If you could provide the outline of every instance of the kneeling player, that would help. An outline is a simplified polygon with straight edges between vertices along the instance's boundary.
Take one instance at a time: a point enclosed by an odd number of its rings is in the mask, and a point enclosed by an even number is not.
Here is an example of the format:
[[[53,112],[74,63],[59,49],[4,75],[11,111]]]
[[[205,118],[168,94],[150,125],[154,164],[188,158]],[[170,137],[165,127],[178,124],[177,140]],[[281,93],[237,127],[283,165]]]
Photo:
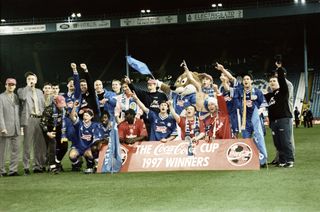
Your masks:
[[[110,135],[112,124],[110,120],[109,121],[109,116],[110,116],[108,112],[106,112],[102,114],[100,119],[101,123],[99,127],[100,127],[101,136],[102,139],[96,142],[91,146],[91,150],[94,160],[97,162],[99,155],[99,153],[103,145],[107,145],[109,143]]]
[[[72,171],[80,171],[81,163],[79,159],[82,155],[85,157],[87,164],[87,168],[84,173],[92,173],[94,165],[94,158],[92,153],[91,148],[94,144],[102,139],[101,131],[99,124],[91,121],[94,115],[92,110],[88,109],[83,114],[83,120],[80,120],[78,116],[75,111],[75,108],[79,106],[79,102],[75,102],[75,107],[74,107],[70,117],[74,125],[75,134],[72,140],[73,144],[69,153],[69,157],[72,163]]]

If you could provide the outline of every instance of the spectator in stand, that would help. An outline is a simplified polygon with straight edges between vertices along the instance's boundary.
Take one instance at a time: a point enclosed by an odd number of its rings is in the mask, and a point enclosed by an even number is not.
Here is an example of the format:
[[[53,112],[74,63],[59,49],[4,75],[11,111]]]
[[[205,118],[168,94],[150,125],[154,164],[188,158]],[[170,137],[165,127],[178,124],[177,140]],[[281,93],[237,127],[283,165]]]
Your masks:
[[[299,117],[300,113],[297,107],[295,107],[294,114],[296,128],[298,128],[298,127],[300,123],[300,121]]]
[[[286,167],[290,168],[294,166],[294,160],[293,147],[291,142],[292,118],[292,114],[290,110],[289,103],[289,91],[288,86],[285,79],[284,70],[281,63],[276,62],[278,77],[271,77],[269,81],[270,87],[272,89],[272,93],[265,94],[265,97],[268,103],[268,112],[270,124],[272,131],[273,140],[278,153],[279,153],[279,160],[277,165],[280,167]]]
[[[150,135],[149,140],[152,141],[157,141],[166,142],[174,140],[177,136],[176,125],[175,119],[170,115],[168,113],[168,105],[166,101],[160,102],[160,112],[156,112],[146,107],[139,99],[135,93],[133,97],[137,103],[140,108],[145,112],[146,116],[146,117],[149,121],[150,125]]]
[[[125,119],[118,126],[119,138],[121,143],[129,144],[133,144],[138,141],[145,141],[148,137],[145,125],[142,119],[137,118],[136,115],[135,111],[133,109],[129,109],[125,111]]]
[[[23,155],[23,163],[25,175],[30,175],[30,153],[32,146],[34,153],[34,160],[33,173],[42,173],[45,167],[46,157],[46,145],[40,125],[39,126],[41,116],[45,106],[44,96],[41,90],[36,88],[37,80],[37,76],[31,72],[27,72],[25,75],[27,84],[24,88],[19,88],[17,92],[22,105],[21,120],[21,124],[24,129],[24,137],[23,148],[24,146]]]
[[[7,78],[5,84],[6,90],[0,96],[0,157],[0,176],[6,176],[7,174],[5,167],[5,154],[6,146],[10,143],[10,151],[7,147],[7,152],[11,154],[10,160],[9,171],[8,176],[19,176],[18,172],[19,154],[19,148],[20,142],[18,137],[20,134],[19,104],[19,100],[17,95],[14,92],[16,88],[16,80],[12,78]]]

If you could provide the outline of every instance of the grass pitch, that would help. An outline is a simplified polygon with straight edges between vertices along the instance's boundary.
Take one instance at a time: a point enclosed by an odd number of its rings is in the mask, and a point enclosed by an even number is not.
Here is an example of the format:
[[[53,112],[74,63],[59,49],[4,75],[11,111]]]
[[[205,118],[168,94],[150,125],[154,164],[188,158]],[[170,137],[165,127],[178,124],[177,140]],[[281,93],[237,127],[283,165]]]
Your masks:
[[[110,211],[320,211],[319,199],[320,183],[319,155],[320,147],[320,125],[310,129],[302,128],[295,129],[296,161],[294,168],[281,168],[271,167],[257,171],[204,171],[137,173],[101,174],[87,175],[80,173],[70,173],[68,158],[64,162],[65,172],[58,175],[51,175],[47,173],[16,177],[0,177],[0,211]],[[274,156],[274,149],[271,137],[268,130],[266,139],[270,161]]]

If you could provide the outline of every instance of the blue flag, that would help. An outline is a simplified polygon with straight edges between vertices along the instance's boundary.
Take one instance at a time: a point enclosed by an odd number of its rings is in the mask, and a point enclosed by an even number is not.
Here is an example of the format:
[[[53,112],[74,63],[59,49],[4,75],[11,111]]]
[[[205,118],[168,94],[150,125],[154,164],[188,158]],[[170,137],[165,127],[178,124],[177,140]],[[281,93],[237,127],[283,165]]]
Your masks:
[[[131,67],[140,73],[144,75],[152,75],[152,74],[147,65],[144,63],[135,59],[130,56],[126,56],[127,61],[130,66]]]
[[[115,120],[112,120],[112,125],[113,125],[111,130],[110,135],[107,152],[106,150],[101,172],[104,173],[108,173],[106,172],[112,173],[121,171],[120,170],[122,165],[122,161],[120,151],[120,144],[119,140],[117,127],[115,123]]]
[[[255,107],[251,119],[254,130],[254,135],[253,135],[255,143],[259,151],[259,156],[261,166],[262,165],[266,163],[267,163],[267,153],[264,136],[262,125],[258,111],[257,107]]]

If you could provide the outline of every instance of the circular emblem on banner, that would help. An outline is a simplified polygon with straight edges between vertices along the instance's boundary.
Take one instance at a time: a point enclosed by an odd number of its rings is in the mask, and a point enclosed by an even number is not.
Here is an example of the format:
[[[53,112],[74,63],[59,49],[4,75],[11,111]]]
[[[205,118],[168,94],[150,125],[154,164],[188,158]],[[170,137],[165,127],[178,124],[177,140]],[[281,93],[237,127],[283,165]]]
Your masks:
[[[62,29],[66,29],[70,28],[70,25],[68,24],[61,24],[60,27]]]
[[[226,155],[227,159],[229,162],[231,164],[235,166],[244,166],[250,162],[253,156],[253,152],[250,146],[243,142],[239,142],[232,144],[228,149]]]
[[[123,166],[126,162],[128,155],[128,150],[124,147],[121,145],[120,148],[120,155],[122,160],[122,164]]]

